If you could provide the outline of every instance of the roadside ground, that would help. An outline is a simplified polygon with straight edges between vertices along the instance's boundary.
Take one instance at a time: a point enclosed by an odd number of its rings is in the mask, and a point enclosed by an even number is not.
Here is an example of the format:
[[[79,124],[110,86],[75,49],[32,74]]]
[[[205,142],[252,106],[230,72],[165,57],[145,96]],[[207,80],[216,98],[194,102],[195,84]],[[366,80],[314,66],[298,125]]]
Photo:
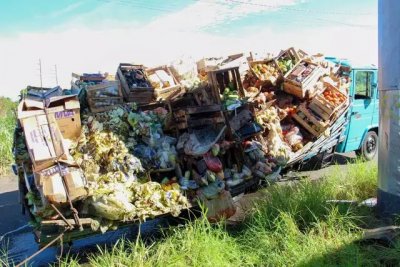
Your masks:
[[[12,231],[21,227],[27,224],[29,219],[28,216],[22,214],[21,210],[21,206],[19,202],[18,180],[16,176],[12,174],[5,176],[0,177],[0,214],[2,218],[0,221],[0,236],[8,232]]]

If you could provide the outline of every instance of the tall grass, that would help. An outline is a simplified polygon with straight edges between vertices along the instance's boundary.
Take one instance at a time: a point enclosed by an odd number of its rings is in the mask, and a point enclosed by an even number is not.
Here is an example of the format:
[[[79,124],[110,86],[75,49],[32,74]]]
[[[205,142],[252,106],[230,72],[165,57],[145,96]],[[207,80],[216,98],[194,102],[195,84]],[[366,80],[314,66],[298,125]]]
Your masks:
[[[15,119],[16,121],[15,115],[16,103],[7,98],[0,97],[0,175],[4,175],[11,169],[10,166],[13,158],[12,151],[13,134],[15,126]]]
[[[383,265],[396,266],[400,265],[400,242],[395,243],[393,247],[386,247],[375,244],[366,245],[359,242],[362,234],[361,226],[373,215],[368,208],[345,204],[333,204],[328,200],[337,199],[348,199],[360,201],[375,196],[377,172],[376,164],[358,162],[347,167],[337,167],[325,178],[314,182],[306,181],[286,186],[272,186],[266,189],[266,198],[259,201],[254,212],[247,219],[240,228],[233,231],[226,230],[223,224],[212,225],[202,218],[184,226],[173,228],[166,232],[164,238],[148,245],[139,240],[134,242],[122,240],[110,249],[99,248],[99,252],[91,255],[87,258],[89,266],[379,266]],[[73,258],[71,266],[76,266],[79,262]],[[69,264],[66,260],[64,267]]]

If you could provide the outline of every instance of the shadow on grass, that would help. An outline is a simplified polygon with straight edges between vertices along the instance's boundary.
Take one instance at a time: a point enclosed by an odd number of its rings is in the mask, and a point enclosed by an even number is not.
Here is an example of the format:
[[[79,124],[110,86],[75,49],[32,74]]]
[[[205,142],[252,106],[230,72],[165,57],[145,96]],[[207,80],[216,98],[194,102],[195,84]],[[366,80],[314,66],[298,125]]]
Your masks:
[[[299,263],[298,266],[306,267],[332,266],[400,266],[400,240],[393,244],[383,244],[379,242],[366,242],[357,240],[329,251],[305,261]]]

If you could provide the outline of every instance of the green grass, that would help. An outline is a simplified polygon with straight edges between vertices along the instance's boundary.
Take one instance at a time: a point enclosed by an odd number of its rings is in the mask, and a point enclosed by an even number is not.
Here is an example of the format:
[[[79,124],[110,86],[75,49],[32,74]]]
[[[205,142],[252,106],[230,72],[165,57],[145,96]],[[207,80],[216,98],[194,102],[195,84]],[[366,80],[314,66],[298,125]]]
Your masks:
[[[344,199],[360,201],[375,196],[377,173],[376,163],[358,163],[345,167],[337,167],[324,179],[317,181],[304,181],[286,186],[275,185],[266,189],[266,198],[258,202],[254,211],[238,229],[228,230],[221,224],[212,225],[202,218],[183,226],[172,228],[165,233],[163,238],[148,244],[139,239],[133,242],[122,239],[110,249],[99,248],[99,252],[86,256],[87,266],[379,266],[383,265],[396,266],[400,265],[400,241],[392,247],[386,247],[376,244],[365,244],[358,242],[362,234],[362,228],[372,222],[373,215],[369,208],[346,204],[333,204],[327,200]],[[78,257],[58,262],[63,266],[79,266]]]
[[[16,103],[7,98],[0,97],[0,156],[1,154],[0,161],[0,175],[4,175],[10,171],[10,165],[13,160],[12,150],[13,134],[16,120],[15,115]]]

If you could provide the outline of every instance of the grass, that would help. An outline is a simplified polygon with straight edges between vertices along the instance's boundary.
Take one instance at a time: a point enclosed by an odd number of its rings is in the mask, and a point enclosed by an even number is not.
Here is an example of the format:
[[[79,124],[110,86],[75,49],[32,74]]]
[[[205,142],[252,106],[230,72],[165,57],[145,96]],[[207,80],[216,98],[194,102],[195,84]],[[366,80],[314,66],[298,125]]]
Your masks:
[[[13,160],[12,150],[13,134],[16,120],[15,115],[16,103],[5,97],[0,97],[0,156],[1,154],[0,161],[0,175],[6,174],[11,170],[10,165]]]
[[[377,164],[358,162],[345,168],[337,167],[326,177],[318,181],[305,181],[285,186],[272,186],[266,189],[266,198],[258,202],[254,210],[238,230],[226,230],[223,224],[212,225],[202,218],[180,227],[172,228],[164,234],[164,238],[148,244],[139,239],[133,242],[122,239],[110,249],[99,248],[98,252],[87,257],[87,266],[382,266],[400,266],[400,241],[389,248],[375,243],[367,244],[359,242],[363,228],[372,221],[373,215],[369,208],[346,204],[333,204],[327,200],[346,199],[361,201],[376,195]],[[57,263],[63,266],[79,266],[79,258],[69,258]]]
[[[248,218],[238,229],[228,230],[221,224],[210,224],[206,219],[199,219],[182,226],[172,228],[165,232],[163,238],[146,243],[140,239],[133,241],[121,239],[109,249],[99,246],[97,254],[67,256],[60,260],[56,265],[70,267],[83,266],[383,266],[400,266],[400,242],[398,241],[391,247],[383,246],[376,243],[366,244],[359,242],[362,235],[362,229],[372,221],[373,215],[368,208],[343,204],[333,204],[328,200],[345,199],[360,201],[375,196],[377,172],[376,164],[356,162],[356,164],[345,167],[335,167],[325,178],[318,181],[304,181],[284,186],[271,186],[265,190],[266,198],[259,201]],[[8,257],[2,254],[0,262],[6,266]]]

